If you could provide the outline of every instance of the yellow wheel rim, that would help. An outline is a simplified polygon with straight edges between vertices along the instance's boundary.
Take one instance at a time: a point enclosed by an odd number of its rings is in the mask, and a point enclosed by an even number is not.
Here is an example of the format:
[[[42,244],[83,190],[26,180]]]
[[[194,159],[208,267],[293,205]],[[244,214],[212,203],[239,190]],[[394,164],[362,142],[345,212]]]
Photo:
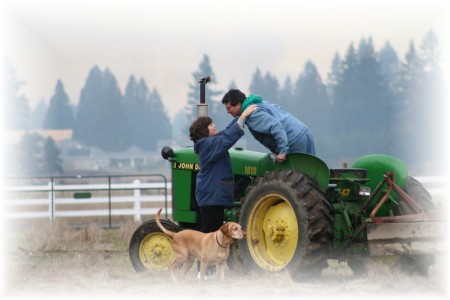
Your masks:
[[[298,225],[294,210],[289,203],[287,199],[277,194],[269,194],[259,200],[253,208],[250,213],[247,225],[247,232],[249,236],[247,240],[249,250],[254,260],[258,266],[265,270],[274,272],[282,269],[286,267],[293,257],[297,248],[298,240]]]
[[[155,232],[147,235],[142,241],[139,248],[139,256],[141,261],[145,268],[150,269],[163,269],[167,267],[170,263],[174,261],[174,253],[172,247],[172,243],[170,238],[164,234],[159,232]]]

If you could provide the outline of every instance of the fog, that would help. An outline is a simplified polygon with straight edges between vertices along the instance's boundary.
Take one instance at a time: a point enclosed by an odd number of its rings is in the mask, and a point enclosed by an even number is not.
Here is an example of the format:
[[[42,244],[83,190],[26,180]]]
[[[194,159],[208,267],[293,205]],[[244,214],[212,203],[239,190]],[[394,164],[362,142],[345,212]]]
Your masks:
[[[259,68],[276,76],[282,83],[287,76],[296,78],[307,60],[313,60],[324,81],[336,51],[343,54],[350,43],[371,37],[377,50],[389,41],[402,57],[405,53],[411,40],[417,42],[430,30],[434,30],[440,37],[448,37],[445,20],[448,15],[448,1],[347,1],[292,1],[288,0],[272,1],[217,1],[213,3],[204,0],[182,1],[175,0],[163,1],[31,1],[4,1],[0,4],[2,25],[2,55],[6,56],[16,68],[18,79],[26,83],[22,89],[32,108],[42,99],[48,102],[53,93],[56,80],[61,79],[72,103],[76,104],[89,70],[96,65],[103,69],[107,67],[115,74],[122,90],[131,74],[145,79],[150,87],[157,89],[172,118],[187,100],[188,85],[194,83],[192,72],[196,69],[204,54],[209,55],[219,88],[225,91],[232,80],[244,91],[248,90],[252,74]]]

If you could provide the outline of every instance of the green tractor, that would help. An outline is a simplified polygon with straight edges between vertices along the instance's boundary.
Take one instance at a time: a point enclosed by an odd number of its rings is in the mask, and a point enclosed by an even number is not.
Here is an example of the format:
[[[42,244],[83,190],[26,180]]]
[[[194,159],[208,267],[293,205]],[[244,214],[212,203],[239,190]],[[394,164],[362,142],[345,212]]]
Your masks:
[[[346,261],[355,273],[363,272],[365,260],[375,257],[388,257],[407,272],[426,276],[430,265],[434,263],[434,254],[443,250],[444,222],[442,212],[436,210],[430,195],[419,182],[409,175],[405,164],[394,157],[378,154],[361,157],[354,162],[351,168],[331,169],[318,157],[307,154],[290,154],[284,163],[275,162],[274,155],[235,148],[229,150],[235,181],[235,207],[226,211],[226,220],[240,222],[248,237],[233,244],[228,261],[230,268],[276,272],[287,268],[294,280],[301,280],[306,276],[317,275],[326,267],[328,258]],[[172,218],[176,223],[166,220],[162,220],[165,227],[172,231],[198,228],[199,216],[195,195],[196,175],[199,169],[198,158],[191,146],[175,150],[165,146],[162,151],[163,158],[170,161],[172,172]],[[130,241],[129,253],[132,264],[136,272],[151,269],[166,269],[174,258],[170,238],[160,231],[154,220],[149,220],[136,229]],[[199,114],[204,114],[204,102],[200,101]]]

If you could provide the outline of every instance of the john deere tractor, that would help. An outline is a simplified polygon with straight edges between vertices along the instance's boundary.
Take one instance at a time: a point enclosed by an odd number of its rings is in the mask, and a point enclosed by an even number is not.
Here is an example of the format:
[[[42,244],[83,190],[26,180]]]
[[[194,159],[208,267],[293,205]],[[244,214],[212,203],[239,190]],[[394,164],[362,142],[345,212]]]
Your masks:
[[[277,163],[272,154],[249,151],[239,148],[229,149],[235,181],[235,206],[226,211],[226,220],[240,222],[248,237],[233,244],[229,260],[229,267],[245,270],[262,270],[273,273],[286,268],[295,280],[300,280],[305,276],[317,275],[326,267],[328,259],[346,260],[355,273],[364,272],[364,261],[373,257],[391,257],[405,272],[426,275],[429,267],[434,261],[434,255],[442,250],[444,233],[443,214],[435,208],[430,195],[418,181],[409,175],[406,165],[397,158],[380,154],[368,155],[355,160],[350,168],[331,169],[318,157],[307,154],[289,154],[285,162]],[[172,221],[162,220],[165,227],[173,231],[199,228],[199,213],[195,195],[196,175],[200,167],[192,146],[175,150],[165,146],[162,150],[162,157],[170,162],[172,173]],[[160,231],[154,219],[141,224],[130,240],[129,253],[132,264],[136,272],[151,269],[166,269],[174,257],[171,245],[171,239]],[[201,98],[198,110],[198,115],[206,115],[207,109],[204,100],[204,85],[209,81],[208,77],[200,80]]]

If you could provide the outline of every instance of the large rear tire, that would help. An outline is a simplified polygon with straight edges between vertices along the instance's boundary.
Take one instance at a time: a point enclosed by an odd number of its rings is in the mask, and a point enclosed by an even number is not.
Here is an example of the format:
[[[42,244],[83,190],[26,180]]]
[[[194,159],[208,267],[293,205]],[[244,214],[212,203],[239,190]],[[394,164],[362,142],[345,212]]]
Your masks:
[[[329,213],[331,206],[326,200],[323,192],[312,179],[302,173],[291,170],[279,170],[272,172],[266,173],[264,177],[258,179],[255,185],[250,188],[241,209],[240,222],[247,234],[247,239],[239,240],[239,250],[243,262],[248,270],[262,270],[274,272],[287,268],[294,280],[302,280],[305,275],[319,274],[327,265],[326,258],[331,245],[333,229],[333,219]]]
[[[435,256],[429,254],[427,255],[413,255],[403,256],[399,258],[398,264],[403,272],[411,275],[428,276],[429,267],[435,263]],[[406,184],[404,189],[406,193],[418,203],[424,210],[426,212],[432,211],[436,209],[435,205],[432,201],[432,196],[418,180],[410,176],[409,176]],[[412,214],[413,212],[405,203],[401,202],[399,206],[399,209],[402,215]]]
[[[432,201],[432,197],[431,195],[418,180],[413,177],[409,176],[406,183],[404,190],[408,195],[412,198],[423,208],[425,212],[431,211],[436,209],[434,204]],[[399,210],[401,215],[406,215],[414,213],[408,205],[402,201],[399,205]]]
[[[174,253],[172,247],[172,239],[161,231],[157,225],[155,220],[151,220],[144,223],[136,229],[130,241],[129,250],[129,255],[133,268],[138,272],[142,272],[149,269],[160,270],[167,269],[168,265],[174,260]],[[181,229],[175,224],[166,220],[161,220],[162,225],[167,229],[174,232],[177,232]]]

